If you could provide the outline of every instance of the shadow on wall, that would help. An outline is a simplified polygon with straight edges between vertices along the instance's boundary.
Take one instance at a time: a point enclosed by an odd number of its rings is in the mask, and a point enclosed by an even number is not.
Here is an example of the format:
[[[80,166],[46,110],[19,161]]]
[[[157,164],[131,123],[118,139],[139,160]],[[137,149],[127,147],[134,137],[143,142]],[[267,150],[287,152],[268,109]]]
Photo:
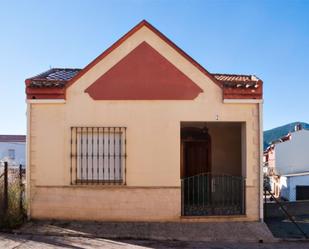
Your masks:
[[[282,199],[286,201],[289,201],[289,187],[283,186],[281,186],[280,197]]]

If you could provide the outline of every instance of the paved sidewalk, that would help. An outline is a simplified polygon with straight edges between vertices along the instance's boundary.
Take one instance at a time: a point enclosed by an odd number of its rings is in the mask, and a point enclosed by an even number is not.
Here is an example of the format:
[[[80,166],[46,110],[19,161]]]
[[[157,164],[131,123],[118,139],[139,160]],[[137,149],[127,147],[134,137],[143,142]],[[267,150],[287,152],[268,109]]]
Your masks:
[[[88,238],[82,237],[60,236],[32,235],[19,235],[0,233],[0,248],[11,249],[35,249],[68,248],[70,249],[93,248],[126,249],[124,248],[135,249],[149,248],[158,249],[178,249],[182,248],[185,249],[190,248],[213,249],[296,249],[309,249],[309,242],[287,242],[265,243],[248,243],[210,242],[192,242],[170,241],[139,240],[110,240],[99,238]]]
[[[16,233],[27,235],[31,235],[68,236],[75,237],[79,236],[91,238],[122,239],[135,239],[158,240],[198,241],[215,241],[238,242],[257,242],[261,240],[265,242],[275,242],[276,240],[269,230],[266,224],[257,222],[215,222],[211,223],[197,222],[182,222],[184,223],[171,222],[103,222],[51,221],[31,221],[16,231]]]

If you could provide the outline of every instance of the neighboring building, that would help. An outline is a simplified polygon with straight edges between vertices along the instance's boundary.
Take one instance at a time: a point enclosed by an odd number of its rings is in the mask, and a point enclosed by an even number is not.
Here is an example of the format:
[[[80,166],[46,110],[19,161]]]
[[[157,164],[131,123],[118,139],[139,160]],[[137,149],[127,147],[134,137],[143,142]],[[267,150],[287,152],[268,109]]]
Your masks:
[[[295,126],[300,126],[301,128],[302,129],[309,130],[309,124],[305,122],[301,122],[297,121],[298,122],[292,122],[275,128],[268,130],[264,131],[263,134],[264,146],[264,150],[265,150],[275,141],[294,131],[295,130]]]
[[[281,175],[291,174],[305,172],[309,171],[309,130],[297,130],[291,133],[284,137],[282,141],[275,144],[275,166],[278,174]]]
[[[280,178],[280,183],[279,181],[281,192],[281,197],[290,201],[305,200],[309,200],[309,173],[308,171],[306,172],[298,173],[294,174],[290,174],[282,175]]]
[[[281,197],[290,201],[294,201],[300,199],[309,199],[309,180],[308,176],[309,168],[309,131],[301,129],[301,127],[295,127],[295,131],[290,133],[274,142],[267,149],[264,153],[264,158],[268,176],[271,178],[273,192],[279,194],[277,190],[279,188],[280,195]]]
[[[15,166],[19,166],[17,165],[22,164],[24,167],[25,165],[26,143],[26,136],[24,135],[0,135],[0,159],[3,163],[3,161],[7,161],[10,167]]]
[[[26,80],[28,131],[27,153],[28,157],[27,186],[28,205],[30,217],[40,219],[68,219],[110,221],[193,221],[197,215],[200,221],[257,221],[263,218],[262,185],[262,81],[251,75],[211,74],[146,21],[142,21],[124,36],[83,69],[51,69],[44,73]]]

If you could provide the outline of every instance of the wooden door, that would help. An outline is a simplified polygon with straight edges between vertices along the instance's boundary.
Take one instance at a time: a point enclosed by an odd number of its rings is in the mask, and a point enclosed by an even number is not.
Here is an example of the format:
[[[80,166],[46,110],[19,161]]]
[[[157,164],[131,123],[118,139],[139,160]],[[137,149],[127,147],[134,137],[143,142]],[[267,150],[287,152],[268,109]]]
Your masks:
[[[184,176],[188,177],[196,175],[203,173],[207,173],[210,172],[210,159],[209,157],[210,153],[209,142],[207,141],[186,141],[184,144]]]

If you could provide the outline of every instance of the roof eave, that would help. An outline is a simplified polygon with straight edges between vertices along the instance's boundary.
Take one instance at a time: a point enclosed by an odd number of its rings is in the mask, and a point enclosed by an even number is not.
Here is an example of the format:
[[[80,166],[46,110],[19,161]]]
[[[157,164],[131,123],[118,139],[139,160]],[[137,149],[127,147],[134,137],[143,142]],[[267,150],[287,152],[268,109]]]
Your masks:
[[[65,94],[65,88],[58,88],[60,87],[54,88],[49,87],[47,88],[36,88],[26,87],[26,91],[27,99],[65,99],[66,95]]]

